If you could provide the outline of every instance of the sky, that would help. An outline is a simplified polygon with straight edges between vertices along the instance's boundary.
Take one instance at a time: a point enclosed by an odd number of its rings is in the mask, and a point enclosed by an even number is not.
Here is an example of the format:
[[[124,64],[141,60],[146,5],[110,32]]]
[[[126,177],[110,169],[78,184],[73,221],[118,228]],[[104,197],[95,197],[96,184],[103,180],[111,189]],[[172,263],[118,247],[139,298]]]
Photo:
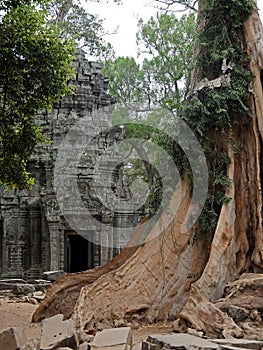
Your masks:
[[[94,15],[95,14],[99,15],[100,18],[104,19],[104,27],[109,30],[119,27],[118,34],[105,37],[105,39],[113,45],[117,56],[132,56],[136,58],[136,36],[138,19],[140,18],[149,19],[151,16],[156,14],[157,10],[153,5],[151,0],[122,0],[122,5],[115,4],[110,0],[108,4],[104,2],[96,3],[92,2],[88,2],[87,11]]]
[[[158,10],[154,4],[154,1],[150,0],[122,0],[123,5],[118,5],[109,0],[109,4],[105,1],[99,2],[87,2],[86,7],[88,12],[94,15],[97,14],[100,18],[104,19],[104,26],[110,31],[119,26],[118,34],[106,36],[105,39],[110,42],[113,46],[117,56],[132,56],[136,58],[136,41],[137,23],[139,18],[149,19],[151,16],[156,14]],[[260,10],[260,14],[263,22],[263,0],[258,0],[257,3]]]

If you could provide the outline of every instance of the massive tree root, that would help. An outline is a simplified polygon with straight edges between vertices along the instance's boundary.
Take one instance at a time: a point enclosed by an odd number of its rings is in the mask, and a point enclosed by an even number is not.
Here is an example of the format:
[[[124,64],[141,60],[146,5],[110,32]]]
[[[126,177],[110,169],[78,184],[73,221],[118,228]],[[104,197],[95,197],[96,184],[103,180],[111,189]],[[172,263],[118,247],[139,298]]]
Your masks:
[[[93,283],[100,277],[110,272],[115,270],[127,261],[135,252],[138,248],[137,242],[139,242],[140,238],[143,234],[143,226],[140,226],[135,232],[130,242],[130,246],[126,247],[119,255],[103,266],[83,272],[70,274],[64,276],[55,281],[47,291],[46,297],[34,313],[32,319],[33,322],[38,322],[43,319],[47,318],[59,313],[63,314],[65,318],[69,318],[72,314],[77,300],[82,287],[86,286]],[[147,222],[147,218],[143,220],[142,225]]]
[[[203,249],[204,245],[202,240],[195,245],[189,244],[191,232],[185,234],[181,234],[181,226],[184,220],[186,211],[190,202],[189,183],[184,183],[181,187],[181,193],[184,198],[172,223],[165,230],[161,230],[162,220],[166,221],[164,214],[161,220],[147,238],[147,242],[139,247],[133,255],[119,268],[103,276],[91,285],[82,288],[73,316],[77,327],[90,330],[98,327],[101,322],[106,326],[124,325],[131,322],[147,322],[151,323],[156,321],[173,319],[180,311],[187,300],[193,276],[198,275],[203,270],[207,255]],[[151,236],[155,237],[156,233],[161,233],[151,240]]]

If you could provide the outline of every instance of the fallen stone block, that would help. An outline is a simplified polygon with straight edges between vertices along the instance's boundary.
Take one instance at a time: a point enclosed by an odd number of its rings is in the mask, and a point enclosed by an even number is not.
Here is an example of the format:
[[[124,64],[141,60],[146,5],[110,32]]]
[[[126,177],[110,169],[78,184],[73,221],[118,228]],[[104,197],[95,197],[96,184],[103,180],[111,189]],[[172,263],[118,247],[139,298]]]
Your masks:
[[[18,295],[22,295],[33,294],[35,291],[35,287],[33,285],[29,284],[15,284],[12,289],[13,294]]]
[[[22,347],[26,344],[27,340],[24,330],[20,328],[10,328],[5,331],[0,333],[0,349],[3,350],[16,350]]]
[[[146,340],[142,342],[142,350],[157,350],[168,349],[189,350],[197,349],[212,350],[219,350],[219,345],[211,341],[207,340],[185,333],[181,333],[177,334],[157,334],[148,336]]]
[[[111,350],[127,350],[131,347],[132,343],[132,335],[131,328],[129,327],[120,327],[122,328],[105,329],[102,331],[96,334],[93,342],[91,348],[93,350],[102,350],[106,349]]]
[[[64,275],[65,275],[65,272],[61,270],[57,270],[59,271],[48,271],[43,273],[47,280],[53,282]]]
[[[42,331],[40,341],[40,350],[54,350],[63,347],[68,347],[77,350],[79,343],[77,337],[75,328],[72,320],[67,320],[63,321],[63,315],[59,314],[47,319],[42,321]]]
[[[232,339],[211,339],[210,341],[222,346],[222,347],[229,346],[241,348],[245,348],[255,350],[261,350],[263,347],[263,341],[252,340],[242,339],[230,338]]]

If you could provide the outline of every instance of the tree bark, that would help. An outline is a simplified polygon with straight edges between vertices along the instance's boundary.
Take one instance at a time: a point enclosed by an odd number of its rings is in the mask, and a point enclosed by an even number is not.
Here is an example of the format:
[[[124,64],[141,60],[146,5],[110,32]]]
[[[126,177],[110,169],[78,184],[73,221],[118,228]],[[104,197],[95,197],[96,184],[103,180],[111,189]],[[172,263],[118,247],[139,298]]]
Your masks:
[[[244,115],[239,122],[232,127],[233,136],[241,145],[240,152],[230,153],[231,163],[229,170],[229,177],[233,180],[228,195],[232,198],[231,202],[223,206],[211,248],[209,259],[201,277],[191,288],[189,300],[181,312],[180,317],[197,329],[201,329],[214,336],[228,334],[239,337],[243,334],[241,329],[236,325],[229,326],[229,317],[222,318],[222,312],[213,305],[214,311],[207,315],[202,311],[207,307],[222,296],[226,283],[236,279],[244,272],[263,272],[263,259],[262,212],[262,167],[263,113],[263,100],[261,74],[263,67],[263,46],[262,42],[263,28],[258,14],[255,10],[244,24],[244,40],[243,45],[247,50],[250,61],[250,68],[255,78],[251,92],[251,106],[254,116]]]

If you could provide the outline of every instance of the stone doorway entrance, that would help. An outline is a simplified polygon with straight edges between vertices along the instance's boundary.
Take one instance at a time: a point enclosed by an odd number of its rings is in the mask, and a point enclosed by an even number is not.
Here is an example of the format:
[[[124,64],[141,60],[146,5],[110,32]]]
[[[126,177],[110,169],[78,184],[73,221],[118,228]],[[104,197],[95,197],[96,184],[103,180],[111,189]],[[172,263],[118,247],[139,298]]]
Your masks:
[[[79,272],[94,268],[94,244],[83,237],[75,233],[69,233],[66,235],[65,266],[65,271],[70,273]]]

